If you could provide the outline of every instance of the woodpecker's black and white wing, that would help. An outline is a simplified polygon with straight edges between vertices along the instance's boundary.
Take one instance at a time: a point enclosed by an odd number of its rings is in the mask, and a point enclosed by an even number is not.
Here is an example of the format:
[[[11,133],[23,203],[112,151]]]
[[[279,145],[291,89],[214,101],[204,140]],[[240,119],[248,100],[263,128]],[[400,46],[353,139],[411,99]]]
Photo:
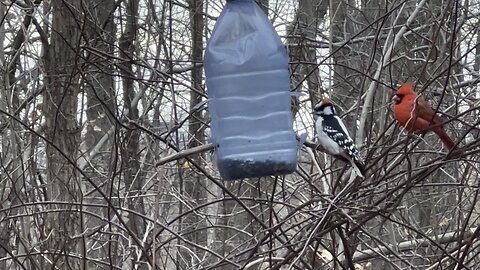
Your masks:
[[[340,154],[349,160],[356,171],[357,175],[364,178],[364,173],[365,171],[363,161],[360,157],[359,152],[354,143],[341,119],[336,115],[332,115],[324,118],[324,122],[323,129],[324,133],[332,140],[336,143],[343,152],[344,155]]]
[[[325,117],[324,121],[323,130],[327,135],[330,138],[337,144],[338,144],[341,149],[345,151],[348,156],[355,157],[359,158],[359,153],[354,143],[341,119],[337,115],[333,115],[328,117]]]
[[[336,115],[333,105],[329,100],[321,103],[321,106],[315,108],[315,113],[318,117],[316,124],[317,135],[320,143],[325,150],[329,153],[336,156],[341,156],[349,161],[359,177],[365,178],[365,170],[363,161],[360,156],[354,142],[350,136],[348,131],[342,120]]]

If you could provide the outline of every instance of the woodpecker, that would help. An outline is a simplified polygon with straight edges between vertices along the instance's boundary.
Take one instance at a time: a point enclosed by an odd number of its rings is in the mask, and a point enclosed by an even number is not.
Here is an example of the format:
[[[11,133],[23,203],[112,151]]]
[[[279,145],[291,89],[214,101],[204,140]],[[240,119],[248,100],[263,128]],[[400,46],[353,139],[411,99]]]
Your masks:
[[[354,142],[351,138],[346,128],[341,119],[337,116],[335,108],[330,99],[325,99],[315,106],[313,113],[316,120],[315,127],[319,144],[325,152],[339,159],[351,164],[357,175],[362,178],[365,178],[365,168],[364,163]]]

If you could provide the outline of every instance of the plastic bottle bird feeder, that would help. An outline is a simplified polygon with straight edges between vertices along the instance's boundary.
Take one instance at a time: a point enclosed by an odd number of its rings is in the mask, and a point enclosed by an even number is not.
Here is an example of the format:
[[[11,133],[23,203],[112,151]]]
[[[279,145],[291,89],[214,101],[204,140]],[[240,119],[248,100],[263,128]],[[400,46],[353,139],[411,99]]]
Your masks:
[[[224,8],[217,21],[205,52],[204,63],[211,121],[211,140],[214,145],[217,164],[221,176],[226,179],[288,174],[296,169],[298,144],[293,129],[293,122],[291,110],[291,96],[289,90],[288,58],[284,46],[267,17],[253,0],[229,0]]]

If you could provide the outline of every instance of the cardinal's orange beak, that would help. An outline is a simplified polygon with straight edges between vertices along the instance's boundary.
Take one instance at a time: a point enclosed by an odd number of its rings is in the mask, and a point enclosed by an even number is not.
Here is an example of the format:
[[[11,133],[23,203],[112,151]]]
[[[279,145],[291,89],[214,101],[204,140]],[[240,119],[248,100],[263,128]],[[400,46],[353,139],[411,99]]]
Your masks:
[[[395,103],[393,104],[399,104],[401,100],[401,99],[398,95],[394,95],[391,100]]]

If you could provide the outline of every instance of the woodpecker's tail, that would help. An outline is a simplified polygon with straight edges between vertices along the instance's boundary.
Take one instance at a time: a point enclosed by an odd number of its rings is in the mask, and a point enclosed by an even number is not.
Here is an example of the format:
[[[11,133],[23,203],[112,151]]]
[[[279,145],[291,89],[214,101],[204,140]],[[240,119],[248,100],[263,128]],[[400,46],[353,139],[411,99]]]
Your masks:
[[[352,166],[358,176],[364,179],[366,175],[366,171],[365,167],[364,162],[358,159],[349,159]]]

